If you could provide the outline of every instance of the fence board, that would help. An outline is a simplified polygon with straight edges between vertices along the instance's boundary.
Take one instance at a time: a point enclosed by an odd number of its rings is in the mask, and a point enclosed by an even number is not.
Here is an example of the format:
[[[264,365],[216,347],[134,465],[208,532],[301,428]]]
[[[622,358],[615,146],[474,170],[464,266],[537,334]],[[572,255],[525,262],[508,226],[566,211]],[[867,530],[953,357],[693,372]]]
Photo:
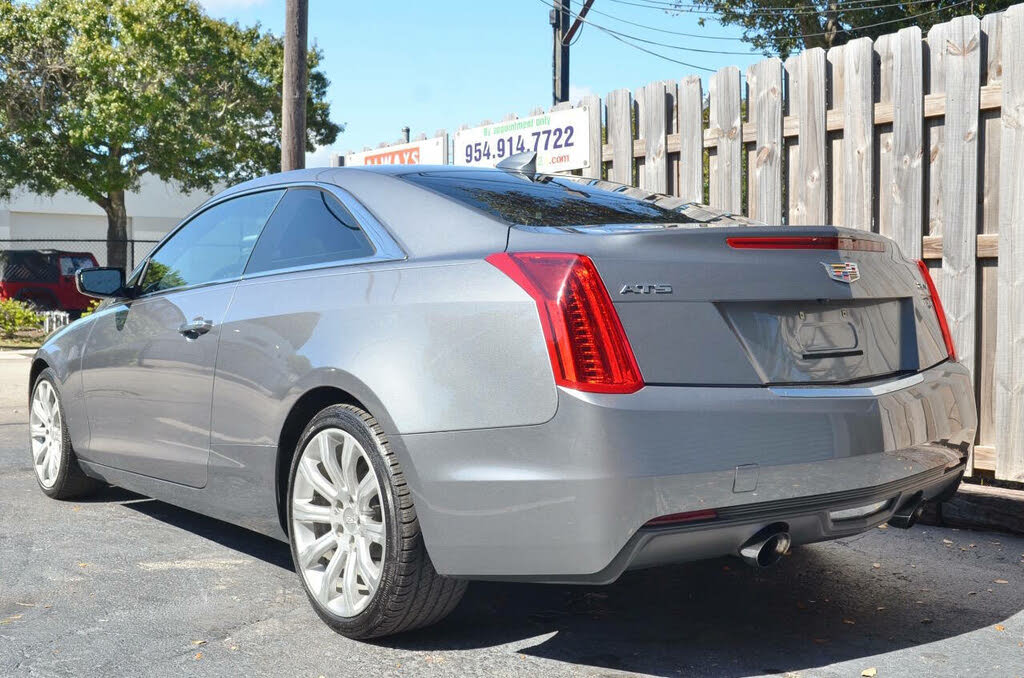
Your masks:
[[[612,147],[612,165],[609,175],[609,179],[620,183],[633,184],[633,141],[632,122],[633,108],[632,95],[628,89],[617,89],[607,94],[607,118],[608,140]]]
[[[942,171],[942,184],[949,193],[943,200],[943,249],[942,274],[940,282],[941,296],[958,356],[962,363],[975,372],[975,334],[977,206],[978,196],[978,126],[981,66],[980,59],[980,21],[972,15],[955,19],[949,23],[943,53],[945,77],[946,107]]]
[[[588,109],[590,132],[588,140],[591,160],[590,165],[582,170],[582,176],[598,179],[602,178],[602,105],[601,98],[595,95],[588,95],[581,99],[580,104]]]
[[[642,109],[643,120],[642,129],[645,142],[645,159],[643,168],[644,180],[643,187],[653,192],[666,193],[668,189],[667,126],[667,95],[665,85],[659,81],[647,85],[641,89],[640,96],[643,101]]]
[[[978,444],[988,446],[995,446],[995,414],[994,357],[996,348],[998,275],[997,261],[982,260],[979,247],[977,308],[978,340],[976,350],[979,356],[976,378],[979,413]],[[979,233],[994,234],[998,232],[999,210],[1000,117],[999,110],[985,110],[980,114],[979,129],[979,148],[982,159],[979,180],[981,199],[979,207]],[[981,43],[982,87],[999,84],[1002,78],[1001,56],[1002,52],[1001,35],[1002,13],[984,16],[981,21]],[[975,453],[975,465],[977,469],[979,455]]]
[[[839,46],[826,51],[826,159],[826,171],[830,173],[829,180],[826,184],[829,193],[826,199],[827,216],[825,222],[845,227],[844,212],[845,174],[847,170],[844,161],[844,138],[846,134],[845,128],[834,132],[827,130],[827,121],[829,116],[844,115],[844,62],[845,46]]]
[[[891,127],[879,123],[877,112],[878,108],[887,107],[892,108],[893,94],[893,45],[896,39],[896,34],[879,37],[874,43],[875,94],[876,105],[875,124],[875,165],[878,169],[877,190],[878,199],[873,207],[875,221],[878,233],[891,237],[893,233],[891,225],[894,183],[892,174],[893,164],[893,133]]]
[[[678,121],[680,162],[679,197],[698,202],[703,202],[703,120],[702,115],[703,99],[701,79],[697,76],[689,76],[679,83],[678,108]]]
[[[783,67],[780,59],[774,58],[755,63],[748,73],[748,105],[752,110],[751,118],[756,132],[756,142],[754,158],[749,167],[751,191],[755,194],[750,217],[772,224],[782,223],[782,113]]]
[[[1018,5],[1006,10],[1002,24],[1003,44],[1016,46],[1002,54],[1003,96],[1001,142],[1000,200],[998,294],[998,332],[995,362],[996,416],[996,475],[1000,478],[1024,481],[1024,174],[1021,170],[1021,159],[1024,155],[1024,49],[1024,6]]]
[[[921,31],[917,26],[898,31],[893,46],[893,118],[890,174],[892,183],[889,192],[891,199],[891,234],[906,257],[921,258],[923,218],[923,73]]]
[[[927,233],[931,235],[943,235],[943,202],[942,175],[944,140],[944,119],[932,118],[925,123],[928,160],[925,177]],[[945,94],[945,45],[949,28],[949,24],[937,24],[930,29],[927,38],[926,67],[924,71],[925,92],[929,94]]]
[[[711,76],[709,86],[710,109],[709,128],[718,141],[715,155],[711,160],[713,171],[710,184],[710,205],[735,213],[742,213],[741,192],[741,168],[742,134],[740,89],[740,73],[737,67],[730,66],[720,70]]]
[[[826,190],[825,113],[825,52],[818,47],[800,54],[798,138],[796,192],[793,224],[824,224],[827,219]]]
[[[849,227],[872,230],[872,207],[875,191],[873,165],[874,120],[873,93],[873,52],[871,39],[863,38],[851,42],[844,46],[843,57],[843,108],[845,123],[843,142],[843,163],[845,167],[843,198],[843,224]]]

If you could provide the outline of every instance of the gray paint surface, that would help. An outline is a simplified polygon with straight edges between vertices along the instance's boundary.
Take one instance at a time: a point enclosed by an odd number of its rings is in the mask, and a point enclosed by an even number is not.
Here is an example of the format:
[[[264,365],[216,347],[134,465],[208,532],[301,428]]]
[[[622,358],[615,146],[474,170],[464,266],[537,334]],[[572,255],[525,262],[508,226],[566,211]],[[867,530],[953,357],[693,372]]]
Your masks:
[[[267,274],[114,303],[49,339],[37,356],[57,370],[75,445],[87,471],[112,483],[282,538],[278,507],[279,436],[288,413],[303,394],[324,386],[346,392],[382,421],[414,494],[428,552],[439,572],[461,576],[561,578],[598,573],[609,566],[643,524],[657,516],[690,510],[747,506],[873,488],[908,478],[928,478],[932,494],[953,477],[940,475],[966,455],[978,424],[966,368],[941,361],[941,335],[909,263],[888,243],[883,253],[845,252],[862,267],[862,280],[851,286],[828,280],[820,264],[836,253],[731,251],[723,241],[728,235],[791,234],[789,229],[743,226],[668,228],[594,234],[568,230],[514,228],[400,179],[401,168],[305,171],[250,182],[225,192],[229,196],[280,182],[336,182],[386,241],[384,260]],[[535,305],[519,287],[482,258],[509,249],[583,252],[593,258],[619,310],[649,385],[631,395],[586,394],[555,387]],[[883,395],[823,387],[816,397],[794,398],[764,387],[777,381],[816,383],[872,378],[882,384],[923,368],[922,381]],[[714,555],[737,546],[721,533],[709,552],[706,538],[680,538],[662,552],[664,561]],[[674,294],[651,302],[616,294],[622,284],[671,283]],[[850,343],[851,331],[865,359],[793,358],[795,349],[825,350]],[[178,323],[200,315],[214,320],[215,330],[190,342],[175,333]],[[753,491],[736,492],[736,466],[760,468]],[[802,530],[799,542],[836,536],[824,528]],[[813,226],[801,234],[834,235],[852,232]],[[803,522],[808,511],[795,506],[781,518]],[[756,514],[746,525],[752,535],[760,526]]]

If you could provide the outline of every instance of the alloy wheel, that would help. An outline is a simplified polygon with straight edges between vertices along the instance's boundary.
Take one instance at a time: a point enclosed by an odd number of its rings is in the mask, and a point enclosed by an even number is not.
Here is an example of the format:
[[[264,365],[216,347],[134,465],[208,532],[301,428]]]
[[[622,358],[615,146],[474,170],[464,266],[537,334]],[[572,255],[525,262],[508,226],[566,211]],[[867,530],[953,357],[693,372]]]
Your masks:
[[[378,589],[383,570],[386,542],[385,520],[381,499],[380,483],[365,449],[350,433],[338,428],[326,428],[314,435],[302,451],[296,472],[291,500],[291,527],[299,569],[308,588],[319,603],[332,613],[342,617],[354,617],[365,609]]]
[[[47,379],[40,379],[33,394],[30,410],[30,432],[33,463],[35,471],[40,483],[46,488],[53,487],[59,475],[63,449],[63,427],[60,403],[55,389]]]

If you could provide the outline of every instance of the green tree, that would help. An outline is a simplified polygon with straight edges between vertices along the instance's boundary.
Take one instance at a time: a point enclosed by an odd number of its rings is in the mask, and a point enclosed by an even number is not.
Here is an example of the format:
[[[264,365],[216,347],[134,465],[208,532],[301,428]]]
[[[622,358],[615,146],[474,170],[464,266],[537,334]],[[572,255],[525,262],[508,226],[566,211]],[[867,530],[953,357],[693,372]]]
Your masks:
[[[108,265],[125,267],[127,227],[125,192],[137,188],[141,177],[149,172],[186,190],[210,189],[219,182],[232,182],[279,170],[283,40],[256,27],[243,27],[208,18],[194,0],[40,0],[36,4],[0,0],[0,198],[20,186],[45,195],[68,189],[99,205],[107,215]],[[316,69],[323,55],[315,48],[309,52],[309,87],[307,97],[307,150],[333,142],[342,128],[330,121],[326,93],[328,79]]]
[[[676,9],[698,7],[712,10],[722,24],[741,26],[746,40],[763,53],[787,58],[792,52],[815,47],[830,48],[860,37],[878,37],[909,26],[920,26],[924,35],[933,24],[946,22],[958,16],[973,13],[978,16],[1007,8],[1020,0],[994,0],[983,2],[958,0],[850,0],[688,0],[672,3]]]

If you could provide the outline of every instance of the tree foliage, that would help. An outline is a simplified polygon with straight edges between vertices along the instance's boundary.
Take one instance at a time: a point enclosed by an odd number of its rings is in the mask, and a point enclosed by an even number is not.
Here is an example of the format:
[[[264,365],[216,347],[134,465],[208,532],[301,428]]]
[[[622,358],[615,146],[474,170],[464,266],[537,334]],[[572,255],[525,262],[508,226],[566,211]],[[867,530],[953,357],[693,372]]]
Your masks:
[[[678,8],[694,5],[714,11],[720,23],[742,27],[745,40],[766,54],[785,58],[794,52],[813,47],[830,48],[860,37],[874,38],[910,26],[920,26],[924,35],[933,24],[946,22],[958,16],[974,13],[978,16],[1004,9],[1020,0],[991,0],[984,2],[968,2],[964,0],[847,0],[687,0],[674,5]]]
[[[79,193],[104,209],[108,216],[108,242],[126,238],[124,192],[136,189],[142,176],[150,172],[187,190],[210,189],[219,182],[235,182],[279,169],[283,40],[258,27],[245,27],[208,18],[194,0],[41,0],[33,4],[0,0],[0,198],[20,186],[46,195],[62,189]],[[315,48],[309,52],[309,86],[307,98],[307,150],[334,142],[341,128],[330,121],[326,93],[328,79],[316,69],[323,55]],[[108,248],[109,265],[124,265],[123,243],[119,253]]]

